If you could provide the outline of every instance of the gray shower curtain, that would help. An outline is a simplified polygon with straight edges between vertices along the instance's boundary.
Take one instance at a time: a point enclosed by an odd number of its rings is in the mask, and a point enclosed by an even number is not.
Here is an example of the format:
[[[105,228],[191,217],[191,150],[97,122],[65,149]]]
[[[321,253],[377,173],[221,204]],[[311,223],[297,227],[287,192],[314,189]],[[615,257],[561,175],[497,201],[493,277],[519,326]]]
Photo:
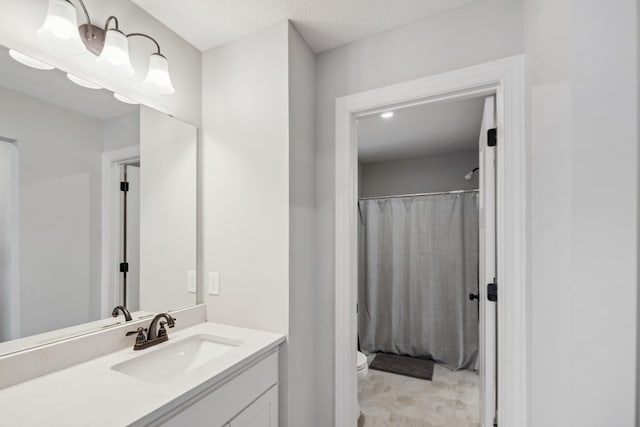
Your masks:
[[[452,369],[473,368],[478,352],[478,304],[468,298],[469,293],[478,293],[478,194],[473,192],[361,200],[360,205],[360,253],[358,304],[358,326],[361,349],[367,353],[383,352],[430,358],[443,363]]]

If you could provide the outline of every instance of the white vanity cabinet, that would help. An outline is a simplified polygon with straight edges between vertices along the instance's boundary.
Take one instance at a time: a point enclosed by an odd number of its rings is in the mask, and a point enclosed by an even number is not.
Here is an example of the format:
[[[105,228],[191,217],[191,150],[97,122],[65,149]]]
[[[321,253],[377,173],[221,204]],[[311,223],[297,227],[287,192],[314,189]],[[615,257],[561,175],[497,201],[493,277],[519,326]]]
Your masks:
[[[226,427],[278,427],[278,389],[277,385],[270,389],[256,400],[224,426]]]
[[[183,402],[161,414],[153,421],[141,423],[135,425],[144,425],[170,427],[277,427],[279,422],[278,409],[278,352],[275,351],[237,372],[232,374],[226,379],[207,389],[197,392],[194,396],[186,398]]]

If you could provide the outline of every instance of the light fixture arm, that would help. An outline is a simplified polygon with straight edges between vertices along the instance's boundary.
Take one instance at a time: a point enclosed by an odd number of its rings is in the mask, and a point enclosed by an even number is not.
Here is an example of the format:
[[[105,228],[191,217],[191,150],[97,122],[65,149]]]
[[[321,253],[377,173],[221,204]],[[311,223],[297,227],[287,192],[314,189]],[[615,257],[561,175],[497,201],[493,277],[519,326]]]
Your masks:
[[[119,23],[118,18],[112,15],[108,17],[105,23],[104,29],[105,33],[109,28],[109,25],[111,21],[114,21],[116,30],[119,30]]]
[[[155,45],[157,50],[156,54],[163,56],[161,52],[160,46],[158,42],[152,37],[146,34],[142,33],[131,33],[126,35],[127,37],[128,38],[137,36],[146,38],[152,41]]]
[[[77,0],[80,5],[85,17],[86,23],[87,25],[88,37],[91,38],[93,37],[93,28],[91,19],[85,4],[83,0]],[[71,0],[66,0],[70,2],[71,4]]]
[[[91,19],[85,4],[84,4],[83,0],[77,0],[81,6],[82,9],[86,19],[88,25],[91,26]]]

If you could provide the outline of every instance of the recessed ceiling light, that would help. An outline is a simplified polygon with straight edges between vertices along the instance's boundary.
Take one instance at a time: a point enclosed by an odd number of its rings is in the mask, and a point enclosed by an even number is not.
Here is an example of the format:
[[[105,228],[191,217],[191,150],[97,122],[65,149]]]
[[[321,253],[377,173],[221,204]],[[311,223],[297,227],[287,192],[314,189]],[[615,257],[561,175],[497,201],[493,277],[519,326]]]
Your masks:
[[[52,66],[20,52],[12,49],[10,49],[9,54],[13,59],[22,64],[36,69],[43,70],[53,70],[55,67]]]
[[[384,119],[388,119],[393,117],[394,116],[394,112],[392,111],[388,111],[383,113],[379,116],[382,117]]]
[[[114,93],[114,98],[124,103],[136,105],[140,103],[139,102],[133,99],[126,96],[122,95],[118,93]]]
[[[67,78],[74,83],[80,86],[90,89],[102,89],[102,87],[89,81],[74,75],[70,73],[67,73]]]

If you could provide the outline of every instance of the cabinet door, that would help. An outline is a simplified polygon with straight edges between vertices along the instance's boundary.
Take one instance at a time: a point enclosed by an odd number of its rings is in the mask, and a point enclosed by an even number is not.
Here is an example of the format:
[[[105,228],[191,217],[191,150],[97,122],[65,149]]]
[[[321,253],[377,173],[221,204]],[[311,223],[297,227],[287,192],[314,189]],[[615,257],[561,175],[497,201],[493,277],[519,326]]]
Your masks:
[[[276,384],[236,416],[228,423],[228,427],[278,427],[278,387]]]

